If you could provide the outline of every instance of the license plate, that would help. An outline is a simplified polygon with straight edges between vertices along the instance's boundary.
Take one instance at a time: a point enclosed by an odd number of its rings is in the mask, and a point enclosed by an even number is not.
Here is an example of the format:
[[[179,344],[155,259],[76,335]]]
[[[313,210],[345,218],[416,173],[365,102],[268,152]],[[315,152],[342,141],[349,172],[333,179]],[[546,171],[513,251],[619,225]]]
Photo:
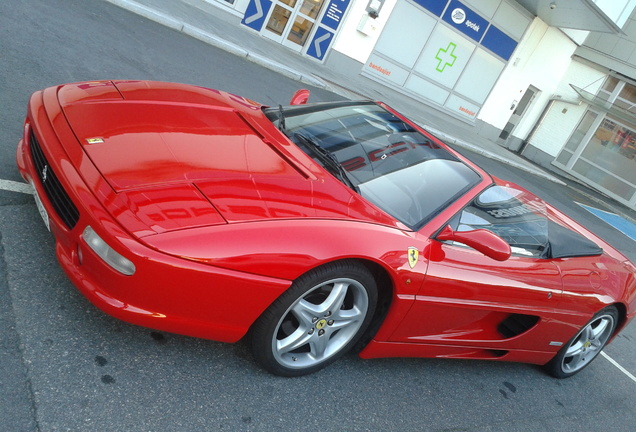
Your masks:
[[[33,190],[33,194],[37,208],[42,218],[47,229],[48,230],[50,231],[50,220],[47,212],[33,184],[31,184]]]

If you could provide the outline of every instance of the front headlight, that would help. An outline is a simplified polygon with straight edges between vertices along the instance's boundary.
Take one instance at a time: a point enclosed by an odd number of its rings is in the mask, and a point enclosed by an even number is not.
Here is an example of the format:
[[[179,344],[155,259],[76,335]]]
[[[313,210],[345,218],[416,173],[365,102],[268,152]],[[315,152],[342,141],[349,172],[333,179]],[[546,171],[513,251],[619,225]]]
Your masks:
[[[115,251],[100,237],[96,233],[90,226],[86,226],[83,232],[82,237],[88,246],[112,268],[125,275],[130,276],[134,274],[136,269],[133,263]]]

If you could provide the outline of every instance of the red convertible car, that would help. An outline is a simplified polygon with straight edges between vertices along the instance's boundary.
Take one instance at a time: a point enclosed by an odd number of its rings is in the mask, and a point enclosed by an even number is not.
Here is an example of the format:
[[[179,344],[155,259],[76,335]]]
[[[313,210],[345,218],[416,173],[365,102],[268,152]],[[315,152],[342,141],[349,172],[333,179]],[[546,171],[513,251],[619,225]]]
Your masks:
[[[257,363],[275,375],[296,376],[317,371],[355,347],[363,358],[406,356],[506,360],[544,365],[553,376],[568,377],[583,369],[636,314],[636,268],[624,255],[565,215],[518,186],[496,179],[384,104],[367,101],[307,104],[308,92],[299,90],[288,107],[269,107],[220,91],[180,84],[139,81],[76,82],[33,93],[16,158],[22,177],[33,186],[39,211],[55,237],[57,258],[70,279],[94,305],[116,318],[155,329],[231,343],[248,336]]]

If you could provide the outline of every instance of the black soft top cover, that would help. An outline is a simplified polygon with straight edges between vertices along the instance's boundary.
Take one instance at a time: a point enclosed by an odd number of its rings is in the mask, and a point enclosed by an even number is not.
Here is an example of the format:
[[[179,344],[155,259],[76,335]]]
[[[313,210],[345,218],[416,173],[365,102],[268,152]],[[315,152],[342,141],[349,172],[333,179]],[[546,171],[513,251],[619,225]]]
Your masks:
[[[554,222],[549,221],[548,231],[549,235],[549,253],[551,258],[559,258],[602,255],[603,249],[584,236]]]

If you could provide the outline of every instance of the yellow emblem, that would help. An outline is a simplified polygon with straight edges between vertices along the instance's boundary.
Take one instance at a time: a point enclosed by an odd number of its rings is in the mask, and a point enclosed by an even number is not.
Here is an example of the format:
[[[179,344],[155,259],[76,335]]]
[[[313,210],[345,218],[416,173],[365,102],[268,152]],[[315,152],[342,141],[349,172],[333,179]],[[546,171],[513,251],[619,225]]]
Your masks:
[[[410,268],[414,268],[418,261],[419,256],[419,252],[417,248],[413,247],[409,247],[408,250],[408,261]]]
[[[93,138],[87,138],[86,140],[88,144],[94,144],[103,143],[104,141],[104,139],[100,137],[95,137]]]
[[[319,331],[320,330],[326,326],[327,322],[325,319],[322,319],[316,323],[316,327]]]

